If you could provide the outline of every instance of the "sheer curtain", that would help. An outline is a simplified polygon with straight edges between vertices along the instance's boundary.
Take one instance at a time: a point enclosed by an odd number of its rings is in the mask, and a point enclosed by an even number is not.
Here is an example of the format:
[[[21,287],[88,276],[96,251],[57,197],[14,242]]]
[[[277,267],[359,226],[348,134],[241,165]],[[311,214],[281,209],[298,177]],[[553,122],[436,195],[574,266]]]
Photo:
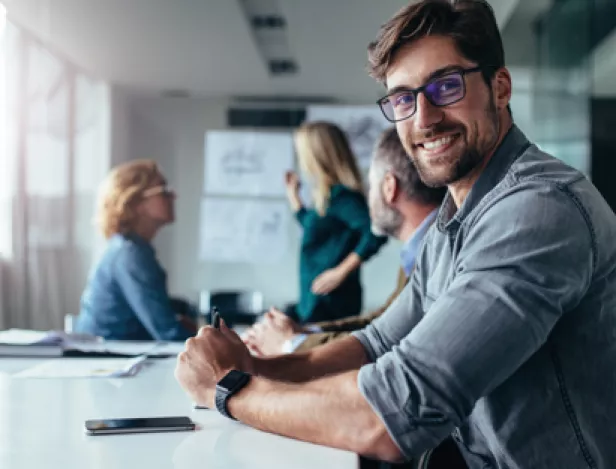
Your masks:
[[[8,327],[22,327],[38,329],[62,328],[64,315],[78,312],[80,295],[85,282],[88,268],[101,240],[95,237],[91,223],[96,187],[109,168],[109,130],[108,91],[105,85],[82,74],[71,65],[57,58],[41,44],[8,22],[2,41],[0,82],[4,99],[0,101],[0,113],[4,113],[0,159],[2,166],[0,186],[0,329]]]

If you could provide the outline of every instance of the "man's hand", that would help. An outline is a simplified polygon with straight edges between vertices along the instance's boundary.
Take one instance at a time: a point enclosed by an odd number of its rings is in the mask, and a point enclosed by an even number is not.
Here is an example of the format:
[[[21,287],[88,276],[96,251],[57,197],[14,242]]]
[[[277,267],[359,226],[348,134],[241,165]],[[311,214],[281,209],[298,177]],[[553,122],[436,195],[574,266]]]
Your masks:
[[[302,327],[285,314],[275,308],[271,308],[264,316],[262,321],[255,325],[247,331],[243,338],[244,341],[251,350],[258,355],[265,356],[277,355],[283,353],[283,348],[284,344],[287,340],[292,339],[295,334],[302,332]]]
[[[325,271],[316,277],[312,284],[312,291],[314,294],[323,295],[327,294],[334,290],[342,283],[346,276],[346,272],[342,268],[337,267],[330,269]]]
[[[179,354],[175,371],[175,376],[182,388],[190,395],[194,402],[211,408],[215,408],[215,392],[216,384],[230,371],[234,369],[254,373],[253,359],[245,345],[236,333],[228,328],[222,320],[220,330],[207,326],[200,329],[197,336],[186,341],[185,351]]]

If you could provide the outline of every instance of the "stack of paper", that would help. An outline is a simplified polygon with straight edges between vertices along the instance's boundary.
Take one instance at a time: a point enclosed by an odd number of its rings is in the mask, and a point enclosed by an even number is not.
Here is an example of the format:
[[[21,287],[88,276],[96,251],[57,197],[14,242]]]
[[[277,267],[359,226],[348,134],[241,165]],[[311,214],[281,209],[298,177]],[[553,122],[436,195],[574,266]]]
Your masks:
[[[184,348],[184,342],[127,341],[107,341],[95,336],[84,334],[66,333],[59,331],[50,331],[46,332],[17,329],[12,329],[5,331],[0,331],[0,356],[45,357],[58,357],[62,356],[71,357],[122,358],[136,357],[143,354],[153,357],[168,357],[178,355]]]
[[[83,334],[68,334],[61,331],[38,331],[19,329],[10,329],[5,331],[0,331],[0,356],[62,356],[64,349],[70,345],[75,346],[82,344],[94,344],[100,342],[100,338],[94,336]]]
[[[19,378],[113,378],[128,377],[136,375],[142,367],[147,359],[146,354],[132,359],[74,359],[52,360],[45,361],[18,373],[12,376]]]
[[[101,341],[103,342],[90,343],[70,344],[70,348],[65,351],[70,352],[78,352],[76,353],[66,353],[66,355],[84,356],[91,355],[104,355],[120,357],[134,357],[142,354],[146,354],[150,357],[168,357],[177,355],[184,350],[185,342],[164,342],[142,341]]]

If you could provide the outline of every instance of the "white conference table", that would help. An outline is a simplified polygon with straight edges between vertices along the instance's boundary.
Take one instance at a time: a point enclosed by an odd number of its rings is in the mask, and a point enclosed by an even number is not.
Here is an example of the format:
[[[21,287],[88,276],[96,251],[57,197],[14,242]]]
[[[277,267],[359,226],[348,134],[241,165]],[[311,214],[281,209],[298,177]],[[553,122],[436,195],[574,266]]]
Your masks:
[[[302,442],[266,433],[227,419],[210,410],[193,410],[191,402],[174,379],[175,359],[154,359],[134,377],[109,379],[105,378],[16,378],[13,374],[41,362],[42,359],[0,358],[0,469],[118,469],[197,468],[303,469],[358,469],[359,463],[357,454]],[[190,432],[89,436],[85,435],[83,428],[86,419],[108,418],[154,417],[157,416],[190,416],[198,425],[198,430]]]

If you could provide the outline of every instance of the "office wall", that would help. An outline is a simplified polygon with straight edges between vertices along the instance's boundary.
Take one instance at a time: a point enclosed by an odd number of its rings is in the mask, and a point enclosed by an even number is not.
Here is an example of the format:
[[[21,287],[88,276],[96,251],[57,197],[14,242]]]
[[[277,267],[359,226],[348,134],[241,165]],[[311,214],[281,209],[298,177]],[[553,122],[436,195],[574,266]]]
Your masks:
[[[203,262],[198,259],[199,233],[199,209],[204,177],[204,135],[206,131],[225,129],[228,101],[221,99],[136,98],[131,103],[129,115],[129,153],[131,158],[152,158],[160,163],[178,193],[176,224],[164,229],[156,240],[159,255],[169,274],[169,286],[172,293],[185,295],[196,300],[201,289],[250,289],[262,291],[268,304],[280,305],[296,300],[298,293],[298,257],[300,230],[293,222],[288,228],[288,248],[284,261],[275,265],[261,265]],[[380,305],[393,288],[399,259],[399,243],[391,240],[382,251],[363,267],[364,303],[368,308]],[[514,70],[515,96],[512,106],[516,121],[531,138],[533,130],[530,87],[531,75],[526,71]]]
[[[130,126],[132,125],[131,116],[131,100],[130,93],[121,87],[113,85],[109,89],[110,111],[111,121],[110,125],[111,139],[110,149],[111,153],[111,167],[131,159],[130,152]]]

